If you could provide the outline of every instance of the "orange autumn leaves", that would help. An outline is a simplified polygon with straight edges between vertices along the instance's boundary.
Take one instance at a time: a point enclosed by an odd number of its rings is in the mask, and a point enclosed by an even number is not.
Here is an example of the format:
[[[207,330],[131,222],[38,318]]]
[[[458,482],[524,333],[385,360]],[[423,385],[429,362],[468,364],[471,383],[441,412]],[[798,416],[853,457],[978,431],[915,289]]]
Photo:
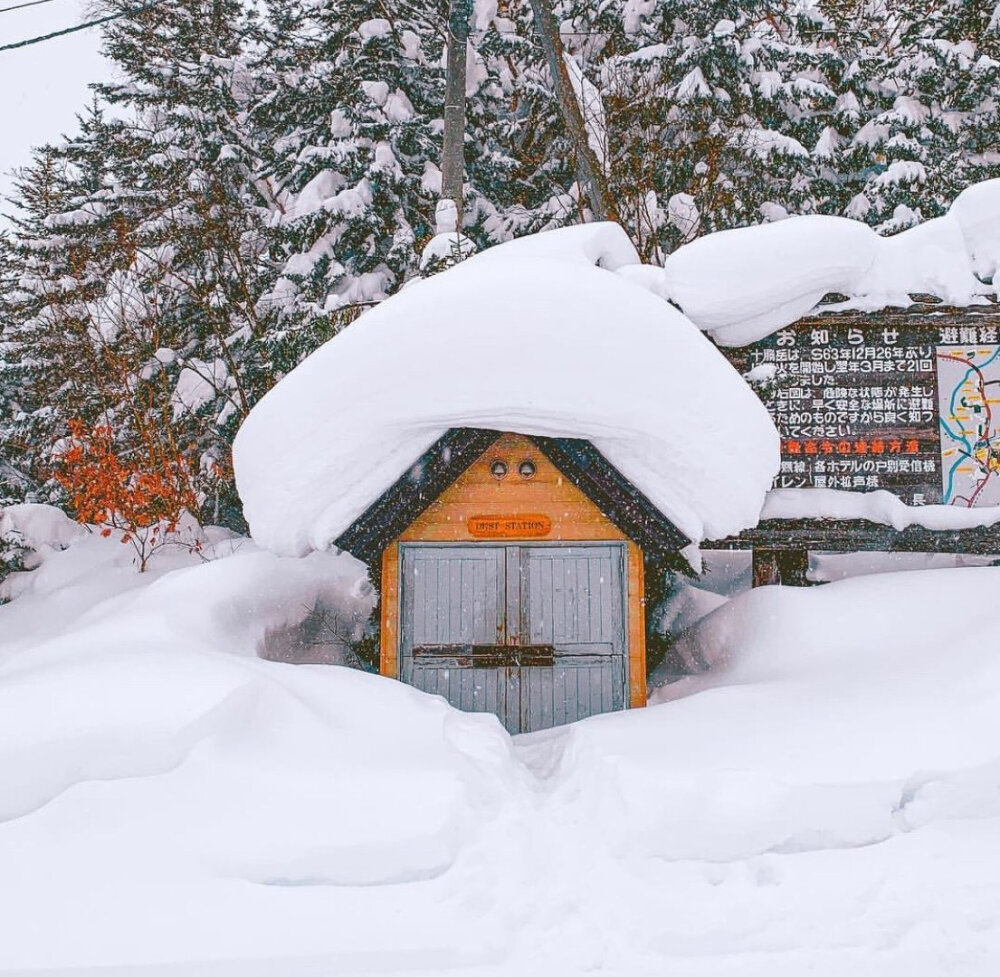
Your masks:
[[[116,447],[113,431],[109,426],[97,426],[89,431],[81,421],[72,421],[68,445],[62,453],[54,477],[66,492],[78,521],[99,526],[101,535],[110,537],[115,530],[121,531],[121,543],[132,545],[138,558],[140,572],[144,571],[151,554],[170,540],[185,513],[197,513],[198,504],[189,467],[184,457],[147,447],[142,455],[125,459]]]

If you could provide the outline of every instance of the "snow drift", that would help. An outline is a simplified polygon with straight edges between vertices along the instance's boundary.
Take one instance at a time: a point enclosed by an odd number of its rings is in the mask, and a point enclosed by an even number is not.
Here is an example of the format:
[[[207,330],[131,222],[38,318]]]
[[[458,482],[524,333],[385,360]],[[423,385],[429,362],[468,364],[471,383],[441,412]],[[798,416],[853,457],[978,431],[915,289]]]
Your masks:
[[[414,881],[435,879],[452,866],[459,852],[505,802],[522,775],[510,762],[510,741],[494,717],[468,716],[399,683],[342,667],[281,665],[254,657],[268,628],[301,618],[319,595],[364,621],[374,602],[363,564],[342,553],[281,560],[243,540],[241,552],[161,574],[159,553],[149,574],[129,573],[127,593],[113,593],[123,557],[119,543],[93,536],[50,558],[19,597],[0,609],[0,908],[4,920],[0,971],[44,964],[56,967],[166,965],[171,974],[186,973],[190,959],[241,961],[232,972],[257,973],[244,956],[303,955],[319,946],[332,954],[325,972],[345,973],[352,958],[373,948],[371,888],[399,884],[405,904]],[[409,916],[392,926],[399,943],[421,959],[441,936],[409,898]],[[66,617],[59,613],[62,596],[78,611]],[[295,965],[287,961],[270,972],[288,977]],[[471,939],[484,938],[471,921]]]
[[[796,216],[773,223],[709,234],[678,249],[665,260],[661,293],[679,306],[690,319],[725,346],[741,346],[760,339],[810,313],[828,292],[846,295],[849,301],[835,307],[874,310],[892,305],[908,307],[914,294],[930,294],[955,307],[984,302],[997,291],[991,282],[1000,262],[1000,180],[990,180],[966,189],[956,199],[948,213],[887,238],[860,222],[840,217]]]
[[[50,505],[34,503],[21,503],[0,508],[0,537],[16,534],[26,548],[37,551],[41,550],[50,551],[64,549],[85,535],[86,531],[81,525],[68,517],[62,510]]]
[[[720,537],[754,524],[778,464],[778,435],[758,398],[696,328],[668,304],[614,271],[639,261],[623,230],[612,224],[594,224],[532,236],[490,249],[439,275],[413,285],[374,308],[302,363],[257,403],[238,434],[234,448],[236,480],[255,540],[281,554],[298,554],[326,548],[450,427],[471,426],[547,436],[587,438],[692,540]]]
[[[993,977],[1000,954],[1000,677],[994,608],[1000,568],[884,574],[811,589],[766,588],[733,599],[695,625],[678,644],[693,664],[712,662],[713,670],[656,693],[663,704],[510,740],[493,715],[467,715],[398,682],[338,667],[281,665],[253,657],[263,631],[303,611],[318,591],[365,606],[364,568],[345,554],[282,560],[244,543],[245,551],[166,573],[129,574],[129,592],[115,595],[123,547],[92,536],[50,556],[21,595],[0,610],[0,969],[6,973],[156,974],[174,977],[317,977],[321,974],[463,974],[489,977],[594,974],[712,977],[841,977],[845,974]]]

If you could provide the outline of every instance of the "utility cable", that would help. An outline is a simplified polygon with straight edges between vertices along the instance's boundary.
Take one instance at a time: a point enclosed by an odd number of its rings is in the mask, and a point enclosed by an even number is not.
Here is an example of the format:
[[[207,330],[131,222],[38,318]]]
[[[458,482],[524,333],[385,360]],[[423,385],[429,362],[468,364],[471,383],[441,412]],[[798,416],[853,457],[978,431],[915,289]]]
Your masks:
[[[0,52],[21,48],[32,45],[80,31],[128,16],[137,14],[159,5],[164,0],[153,0],[143,5],[125,10],[44,35],[5,45],[0,45]]]
[[[30,2],[21,3],[11,6],[0,8],[0,13],[4,13],[53,2],[53,0],[30,0]]]

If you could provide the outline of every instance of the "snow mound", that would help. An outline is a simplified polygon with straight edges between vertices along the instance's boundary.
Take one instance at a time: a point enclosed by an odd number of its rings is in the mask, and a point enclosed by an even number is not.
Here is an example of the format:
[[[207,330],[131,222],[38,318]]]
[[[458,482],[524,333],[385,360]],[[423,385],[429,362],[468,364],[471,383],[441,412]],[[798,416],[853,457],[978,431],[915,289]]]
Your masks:
[[[424,271],[434,264],[442,263],[451,264],[456,264],[465,259],[475,252],[475,243],[465,235],[455,231],[449,231],[436,234],[423,249],[420,261],[420,270]]]
[[[86,530],[56,507],[44,504],[24,503],[0,507],[0,604],[11,600],[27,585],[33,574],[53,554],[60,552],[87,535]],[[5,553],[16,558],[12,565],[18,565],[24,569],[4,574]]]
[[[435,277],[414,284],[362,316],[283,379],[254,407],[235,440],[234,459],[237,483],[255,540],[280,554],[301,554],[326,548],[449,428],[471,426],[546,436],[587,438],[692,540],[720,537],[754,524],[778,463],[778,437],[769,416],[756,396],[698,330],[670,305],[612,271],[637,264],[637,254],[618,225],[596,224],[545,233],[495,247]]]
[[[1000,180],[989,180],[969,188],[958,196],[947,214],[886,238],[865,225],[847,218],[799,216],[767,224],[714,233],[687,244],[668,257],[664,264],[665,293],[690,319],[725,346],[739,346],[758,340],[810,313],[826,293],[846,294],[848,301],[833,307],[872,311],[889,306],[909,306],[911,295],[930,294],[953,306],[978,305],[997,292],[991,282],[1000,261]]]
[[[49,631],[48,602],[28,593],[0,611],[0,901],[7,924],[18,907],[18,938],[7,928],[0,949],[0,968],[101,964],[172,963],[183,974],[190,958],[271,956],[276,946],[307,954],[310,939],[345,956],[328,969],[341,974],[352,955],[371,950],[371,900],[363,894],[375,887],[434,879],[449,870],[462,848],[503,808],[520,775],[510,760],[510,741],[495,717],[460,714],[439,699],[374,675],[334,666],[290,666],[254,657],[267,629],[301,617],[318,596],[369,612],[373,601],[363,565],[345,554],[282,559],[246,546],[247,551],[150,579],[133,572],[138,589],[100,601],[59,632]],[[20,606],[34,614],[36,641],[9,648],[5,623],[17,617]],[[392,930],[417,953],[438,938],[424,918]],[[94,597],[108,573],[90,551],[91,574],[71,588]],[[66,922],[57,941],[43,939],[50,911]],[[50,562],[73,562],[70,550]],[[331,942],[330,925],[345,927]]]
[[[1000,180],[990,180],[972,186],[961,192],[950,208],[950,213],[959,223],[964,237],[966,250],[971,259],[973,272],[984,280],[993,280],[1000,263]]]
[[[816,588],[765,587],[738,596],[696,623],[673,648],[697,675],[654,690],[650,702],[668,704],[649,711],[628,728],[580,729],[572,734],[614,752],[639,768],[663,762],[648,757],[654,743],[684,744],[669,760],[669,775],[656,777],[647,810],[657,810],[659,822],[645,824],[646,849],[663,857],[740,858],[768,851],[787,853],[873,844],[938,820],[1000,814],[1000,664],[995,651],[994,601],[1000,568],[980,567],[881,574],[840,581]],[[638,768],[633,783],[643,782]]]
[[[52,549],[63,549],[86,534],[86,530],[57,507],[45,504],[31,503],[21,503],[0,508],[0,537],[17,533],[25,547],[33,550]]]

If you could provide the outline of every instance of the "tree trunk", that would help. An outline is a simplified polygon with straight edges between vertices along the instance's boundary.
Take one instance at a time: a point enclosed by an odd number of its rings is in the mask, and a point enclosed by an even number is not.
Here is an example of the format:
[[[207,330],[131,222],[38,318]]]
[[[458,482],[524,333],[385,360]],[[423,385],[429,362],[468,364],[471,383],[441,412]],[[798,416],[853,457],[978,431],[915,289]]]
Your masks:
[[[617,208],[609,190],[601,164],[589,141],[584,118],[565,63],[561,38],[550,0],[530,0],[536,28],[545,56],[554,87],[559,110],[577,157],[578,179],[596,219],[618,221]]]
[[[471,0],[450,0],[445,94],[441,198],[455,201],[458,217],[456,230],[461,230],[462,223],[465,168],[464,147],[466,108],[467,47],[471,10]]]

